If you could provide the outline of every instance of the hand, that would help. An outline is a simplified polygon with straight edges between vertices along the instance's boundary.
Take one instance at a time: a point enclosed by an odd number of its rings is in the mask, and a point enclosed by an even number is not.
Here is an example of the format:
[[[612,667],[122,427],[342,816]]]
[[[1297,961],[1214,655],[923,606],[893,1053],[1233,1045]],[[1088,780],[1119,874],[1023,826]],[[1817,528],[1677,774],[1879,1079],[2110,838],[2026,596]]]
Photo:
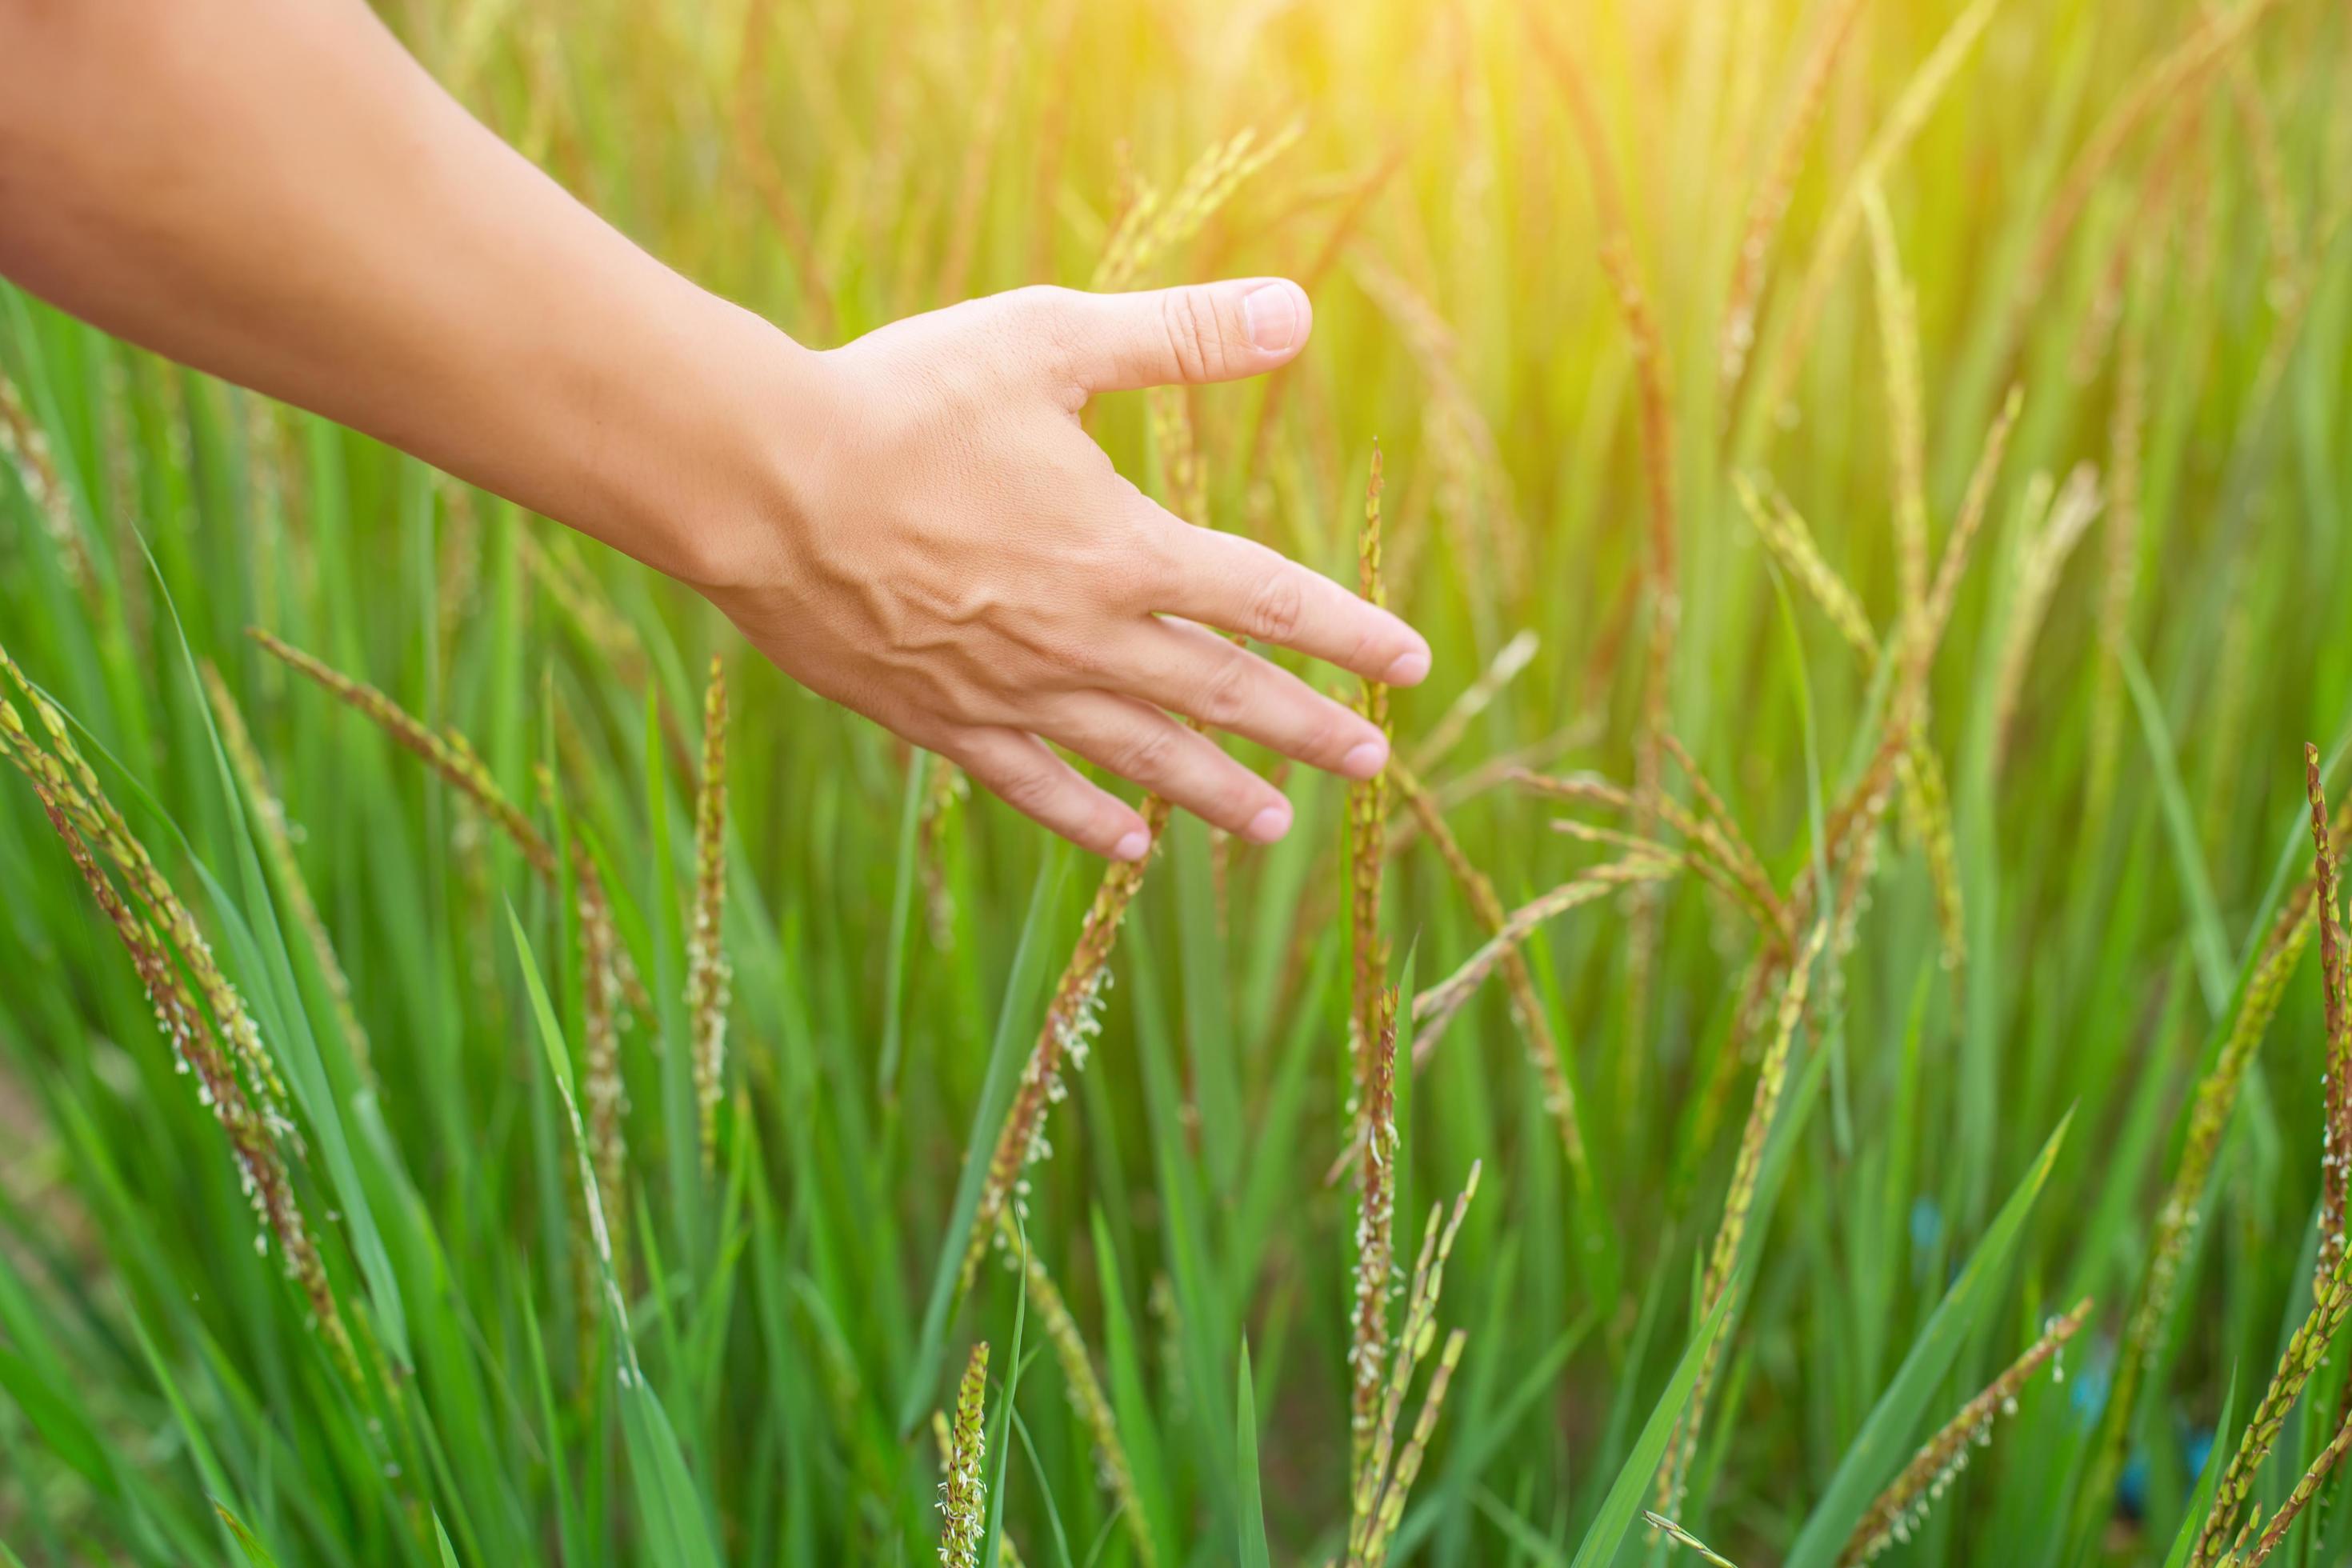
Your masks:
[[[709,595],[771,659],[803,684],[961,765],[973,778],[1048,828],[1098,854],[1136,860],[1150,848],[1143,817],[1049,750],[1049,740],[1221,826],[1263,844],[1282,837],[1292,815],[1282,794],[1171,713],[1255,741],[1306,763],[1361,779],[1380,771],[1389,749],[1377,727],[1210,627],[1242,633],[1396,686],[1418,683],[1431,668],[1428,644],[1400,619],[1261,544],[1185,523],[1148,500],[1083,432],[1078,416],[1090,394],[1257,375],[1288,362],[1304,344],[1312,317],[1305,291],[1286,280],[1254,279],[1118,296],[1026,289],[902,321],[807,362],[784,506],[759,525]]]

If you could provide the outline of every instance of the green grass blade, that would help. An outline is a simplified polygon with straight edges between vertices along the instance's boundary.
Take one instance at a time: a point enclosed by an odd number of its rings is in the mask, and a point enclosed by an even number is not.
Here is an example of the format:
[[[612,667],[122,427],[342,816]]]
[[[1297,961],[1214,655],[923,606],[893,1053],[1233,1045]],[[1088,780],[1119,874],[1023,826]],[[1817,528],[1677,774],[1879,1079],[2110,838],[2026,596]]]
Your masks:
[[[1238,1568],[1271,1568],[1271,1556],[1265,1531],[1258,1451],[1258,1426],[1249,1348],[1244,1339],[1237,1371],[1235,1447],[1238,1508]]]
[[[1730,1301],[1738,1292],[1736,1287],[1727,1291],[1697,1330],[1608,1491],[1572,1562],[1571,1568],[1603,1568],[1613,1563],[1636,1517],[1712,1345],[1725,1326]]]

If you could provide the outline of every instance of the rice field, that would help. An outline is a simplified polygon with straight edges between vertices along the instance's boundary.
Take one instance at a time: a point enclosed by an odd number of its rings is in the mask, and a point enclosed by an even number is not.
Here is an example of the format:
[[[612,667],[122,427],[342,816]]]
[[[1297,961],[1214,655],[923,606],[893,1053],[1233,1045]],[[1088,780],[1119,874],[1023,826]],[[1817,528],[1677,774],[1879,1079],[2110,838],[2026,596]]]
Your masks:
[[[1579,0],[1408,5],[743,0],[404,0],[388,19],[466,103],[658,257],[822,346],[974,292],[1287,274],[1316,300],[1308,352],[1265,382],[1103,399],[1087,421],[1124,471],[1187,519],[1268,542],[1399,609],[1437,650],[1425,686],[1343,690],[1395,736],[1392,766],[1367,784],[1278,769],[1297,826],[1263,849],[1171,816],[1150,862],[1106,868],[777,673],[686,590],[355,435],[135,352],[0,285],[0,1563],[1299,1565],[2314,1565],[2348,1560],[2352,986],[2340,874],[2352,821],[2352,11],[2333,0]]]

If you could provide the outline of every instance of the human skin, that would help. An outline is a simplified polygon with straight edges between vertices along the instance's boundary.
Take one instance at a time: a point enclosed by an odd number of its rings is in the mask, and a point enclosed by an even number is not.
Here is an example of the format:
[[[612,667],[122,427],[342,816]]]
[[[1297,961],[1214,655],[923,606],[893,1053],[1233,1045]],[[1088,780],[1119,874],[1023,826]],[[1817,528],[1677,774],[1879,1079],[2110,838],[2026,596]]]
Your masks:
[[[602,221],[449,99],[358,0],[0,0],[0,274],[113,334],[355,427],[624,552],[701,592],[792,678],[954,762],[1015,808],[1093,852],[1132,860],[1150,847],[1142,816],[1056,755],[1049,741],[1227,829],[1265,843],[1290,826],[1283,795],[1173,713],[1353,778],[1378,772],[1388,743],[1365,720],[1212,628],[1238,632],[1397,686],[1427,675],[1429,646],[1402,620],[1259,544],[1176,520],[1120,477],[1078,421],[1092,394],[1255,376],[1288,363],[1307,342],[1312,307],[1296,283],[1262,278],[1112,296],[1031,288],[915,316],[822,353],[681,278]]]

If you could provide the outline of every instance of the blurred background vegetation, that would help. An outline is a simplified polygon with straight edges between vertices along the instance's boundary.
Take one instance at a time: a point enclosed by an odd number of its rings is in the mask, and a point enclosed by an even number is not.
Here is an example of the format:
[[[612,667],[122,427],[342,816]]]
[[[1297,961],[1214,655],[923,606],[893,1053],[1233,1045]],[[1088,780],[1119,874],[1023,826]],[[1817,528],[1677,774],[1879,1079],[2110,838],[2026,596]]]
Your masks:
[[[2352,11],[2336,0],[1805,0],[937,4],[937,0],[409,0],[387,17],[452,92],[656,255],[821,346],[973,292],[1286,272],[1315,296],[1311,347],[1268,382],[1101,405],[1091,426],[1139,483],[1353,582],[1373,443],[1383,452],[1386,591],[1438,650],[1433,680],[1392,699],[1397,747],[1500,902],[1515,908],[1618,853],[1552,829],[1559,815],[1670,842],[1685,874],[1582,905],[1531,937],[1526,973],[1577,1104],[1568,1122],[1500,984],[1482,989],[1397,1082],[1399,1252],[1483,1163],[1436,1317],[1467,1342],[1389,1556],[1437,1564],[1591,1563],[1685,1551],[1603,1502],[1618,1479],[1738,1563],[1831,1563],[1916,1447],[2085,1295],[2084,1324],[1886,1560],[1926,1564],[2165,1562],[2310,1306],[2323,1177],[2321,944],[2265,973],[2276,910],[2312,864],[2303,743],[2332,765],[2352,731],[2347,508],[2352,505]],[[346,432],[168,366],[0,289],[0,636],[212,943],[293,1088],[282,1156],[353,1350],[348,1365],[257,1226],[225,1133],[156,1033],[149,998],[31,789],[0,788],[0,1531],[26,1563],[919,1563],[939,1550],[930,1425],[974,1341],[991,1342],[989,1497],[1029,1563],[1247,1562],[1259,1506],[1278,1562],[1348,1554],[1352,1238],[1349,888],[1340,786],[1291,774],[1298,827],[1265,851],[1177,822],[1117,938],[1093,1059],[1050,1111],[1020,1211],[1035,1262],[950,1289],[1003,1108],[1103,873],[751,657],[710,610],[626,562]],[[729,1053],[708,1169],[689,1058],[705,663],[724,661]],[[1383,904],[1392,983],[1429,988],[1487,940],[1481,905],[1394,784]],[[554,849],[539,867],[467,795],[243,635],[265,627],[449,731]],[[603,975],[635,974],[602,1203],[622,1244],[602,1300],[562,1086],[595,1052]],[[1717,1284],[1707,1263],[1741,1183],[1753,1193],[1703,1418],[1651,1484]],[[2263,1516],[2336,1436],[2346,1357],[2333,1357],[2247,1476]],[[1778,936],[1699,869],[1676,818],[1739,828],[1793,919]],[[1826,930],[1780,1083],[1772,1007],[1805,919]],[[1627,815],[1531,794],[1514,765],[1631,788]],[[2309,1510],[2276,1561],[2346,1561],[2352,1517]],[[1949,560],[1950,623],[1916,689],[1902,658]],[[602,959],[581,882],[601,882],[623,957]],[[1160,231],[1212,169],[1242,175]],[[1106,270],[1121,226],[1160,238]],[[17,687],[30,747],[61,756]]]

